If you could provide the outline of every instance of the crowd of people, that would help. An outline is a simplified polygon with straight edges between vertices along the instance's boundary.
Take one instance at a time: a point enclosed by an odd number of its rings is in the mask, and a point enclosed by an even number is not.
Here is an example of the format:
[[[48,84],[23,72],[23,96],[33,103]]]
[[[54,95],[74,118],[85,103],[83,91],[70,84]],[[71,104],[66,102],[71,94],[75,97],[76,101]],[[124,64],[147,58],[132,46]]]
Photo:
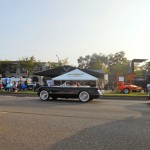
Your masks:
[[[1,80],[0,85],[0,89],[4,90],[5,91],[14,92],[23,91],[30,90],[34,90],[35,93],[37,90],[40,86],[41,85],[37,82],[35,83],[27,82],[27,80],[13,80],[15,79],[11,80],[10,78],[4,78],[2,79]]]
[[[23,90],[26,90],[27,88],[27,84],[25,82],[17,81],[13,81],[13,82],[8,79],[4,80],[2,80],[2,89],[6,91],[15,92]]]
[[[2,88],[6,91],[15,92],[23,90],[25,91],[27,89],[27,85],[24,83],[19,82],[21,81],[17,82],[17,81],[7,83],[7,82],[3,80],[2,83]]]

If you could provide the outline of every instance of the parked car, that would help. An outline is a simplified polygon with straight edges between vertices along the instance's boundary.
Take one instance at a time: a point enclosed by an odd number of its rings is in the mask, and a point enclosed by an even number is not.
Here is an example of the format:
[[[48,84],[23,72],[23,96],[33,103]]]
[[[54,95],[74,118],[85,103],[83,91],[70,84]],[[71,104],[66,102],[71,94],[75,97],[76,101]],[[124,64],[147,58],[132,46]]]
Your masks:
[[[0,89],[2,89],[2,82],[0,80]]]
[[[92,100],[96,98],[99,98],[102,93],[100,92],[98,88],[94,87],[74,87],[68,86],[68,87],[52,86],[51,87],[45,86],[41,86],[40,88],[39,86],[37,93],[40,98],[40,99],[44,101],[49,99],[50,98],[56,100],[58,98],[66,98],[64,99],[71,98],[80,98],[78,99],[82,102],[87,102]]]
[[[27,90],[34,90],[35,86],[36,88],[36,83],[28,83],[27,86]]]
[[[126,94],[127,94],[131,92],[141,92],[142,91],[142,87],[130,84],[131,83],[119,82],[118,85],[118,91],[122,92]]]

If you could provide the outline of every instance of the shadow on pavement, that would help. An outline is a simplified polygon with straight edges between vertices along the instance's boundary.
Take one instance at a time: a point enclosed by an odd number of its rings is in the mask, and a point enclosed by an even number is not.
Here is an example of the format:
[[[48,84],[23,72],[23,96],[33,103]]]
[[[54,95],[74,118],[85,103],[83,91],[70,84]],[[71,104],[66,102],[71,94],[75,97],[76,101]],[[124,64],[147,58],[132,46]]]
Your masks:
[[[115,121],[101,125],[95,126],[88,128],[85,129],[79,132],[74,135],[56,143],[56,144],[51,147],[46,149],[55,150],[150,150],[150,109],[149,104],[143,104],[145,103],[137,105],[131,106],[127,106],[126,109],[134,111],[139,112],[141,113],[141,117],[138,118],[130,117],[123,120]]]

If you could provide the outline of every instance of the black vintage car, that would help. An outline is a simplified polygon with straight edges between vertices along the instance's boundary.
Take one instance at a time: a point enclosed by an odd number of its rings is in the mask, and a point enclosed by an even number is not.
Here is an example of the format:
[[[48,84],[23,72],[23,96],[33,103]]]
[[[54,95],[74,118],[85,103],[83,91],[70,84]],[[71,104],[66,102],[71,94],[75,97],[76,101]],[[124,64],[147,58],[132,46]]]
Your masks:
[[[99,97],[101,97],[99,96],[103,94],[101,92],[98,88],[94,87],[69,87],[71,86],[67,87],[63,87],[51,86],[52,87],[45,86],[41,86],[37,91],[37,93],[40,98],[40,99],[44,101],[49,99],[50,98],[54,99],[61,98],[79,98],[79,100],[83,102],[87,102]]]

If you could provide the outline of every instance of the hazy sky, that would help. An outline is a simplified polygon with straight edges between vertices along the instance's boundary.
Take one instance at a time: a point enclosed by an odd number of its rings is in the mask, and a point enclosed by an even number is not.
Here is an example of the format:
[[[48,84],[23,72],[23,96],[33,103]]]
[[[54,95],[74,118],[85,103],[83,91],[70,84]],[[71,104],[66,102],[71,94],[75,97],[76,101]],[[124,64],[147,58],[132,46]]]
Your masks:
[[[109,53],[115,54],[116,52],[123,51],[126,53],[126,57],[130,60],[137,58],[145,58],[150,59],[150,0],[0,0],[0,60],[10,59],[11,60],[18,60],[19,58],[26,57],[35,56],[36,59],[42,61],[52,61],[57,62],[58,59],[56,55],[61,59],[69,58],[70,64],[76,65],[78,57],[81,56],[92,55],[93,53],[111,54]]]

